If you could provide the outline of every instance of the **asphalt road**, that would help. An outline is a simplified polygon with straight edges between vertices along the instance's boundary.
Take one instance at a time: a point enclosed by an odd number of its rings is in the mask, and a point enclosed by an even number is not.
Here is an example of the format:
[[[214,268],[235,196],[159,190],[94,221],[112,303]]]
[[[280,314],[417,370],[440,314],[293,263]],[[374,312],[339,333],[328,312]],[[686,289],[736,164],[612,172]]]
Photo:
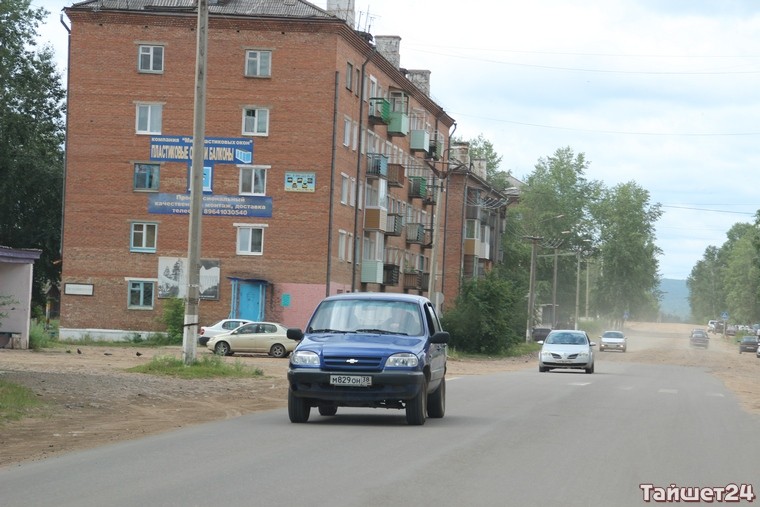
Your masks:
[[[607,361],[605,353],[598,356],[595,375],[572,371],[537,372],[537,368],[516,372],[448,379],[447,416],[420,427],[406,426],[403,411],[344,409],[335,417],[322,417],[314,412],[308,424],[290,424],[285,410],[265,412],[62,456],[0,469],[0,506],[300,506],[627,506],[655,504],[645,501],[645,492],[674,485],[685,488],[721,488],[730,484],[760,486],[759,418],[742,411],[736,398],[720,382],[700,368],[632,363],[621,357]]]

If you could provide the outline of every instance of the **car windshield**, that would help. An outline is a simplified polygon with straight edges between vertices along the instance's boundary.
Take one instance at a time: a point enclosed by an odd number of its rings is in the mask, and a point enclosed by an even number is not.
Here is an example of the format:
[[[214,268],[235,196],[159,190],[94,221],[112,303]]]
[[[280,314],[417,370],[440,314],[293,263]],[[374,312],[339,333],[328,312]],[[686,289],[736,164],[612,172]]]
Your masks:
[[[604,338],[623,338],[623,333],[619,332],[605,332],[603,335]]]
[[[325,301],[320,304],[310,322],[308,332],[316,333],[323,332],[388,334],[418,336],[424,334],[424,327],[421,313],[417,305],[411,302],[362,299],[343,299],[341,300]]]
[[[588,343],[584,335],[576,333],[569,333],[559,332],[557,333],[551,333],[546,337],[545,343],[550,344],[577,345],[584,345]]]

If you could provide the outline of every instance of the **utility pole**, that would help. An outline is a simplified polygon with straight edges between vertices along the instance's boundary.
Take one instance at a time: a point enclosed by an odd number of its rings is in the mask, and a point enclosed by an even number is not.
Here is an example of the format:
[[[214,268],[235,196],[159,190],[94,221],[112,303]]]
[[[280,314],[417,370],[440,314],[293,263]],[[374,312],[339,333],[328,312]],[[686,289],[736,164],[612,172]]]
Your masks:
[[[535,279],[536,257],[536,248],[537,242],[543,239],[542,237],[534,236],[529,236],[525,238],[531,241],[531,256],[529,280],[528,311],[526,330],[526,343],[530,343],[532,339],[531,333],[532,335],[535,297]]]
[[[208,0],[198,0],[197,43],[193,144],[191,175],[191,204],[189,217],[187,278],[186,299],[183,333],[183,360],[186,365],[192,364],[196,357],[196,344],[199,321],[201,230],[205,127],[205,100],[206,78],[208,10]]]

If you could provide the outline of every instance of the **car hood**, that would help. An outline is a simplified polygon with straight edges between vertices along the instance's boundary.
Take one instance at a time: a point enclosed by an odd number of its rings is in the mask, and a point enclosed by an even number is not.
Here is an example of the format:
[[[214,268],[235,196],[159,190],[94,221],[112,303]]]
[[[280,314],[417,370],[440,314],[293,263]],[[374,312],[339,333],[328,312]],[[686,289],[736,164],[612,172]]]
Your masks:
[[[544,344],[542,348],[542,352],[548,352],[560,354],[570,354],[586,352],[590,352],[590,346],[586,345],[574,345],[552,344]]]
[[[319,333],[306,335],[296,349],[301,350],[310,350],[325,356],[332,355],[370,355],[387,356],[399,352],[410,352],[418,355],[423,351],[426,341],[423,337],[416,337],[382,334],[358,333]]]

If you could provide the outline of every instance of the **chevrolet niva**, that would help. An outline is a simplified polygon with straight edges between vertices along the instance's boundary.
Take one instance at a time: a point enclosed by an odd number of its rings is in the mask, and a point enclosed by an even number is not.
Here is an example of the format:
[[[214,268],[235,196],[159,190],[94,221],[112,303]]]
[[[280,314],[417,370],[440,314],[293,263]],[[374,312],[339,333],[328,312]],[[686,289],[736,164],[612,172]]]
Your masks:
[[[316,308],[304,331],[295,328],[287,329],[288,338],[299,341],[290,358],[288,373],[288,414],[292,423],[308,422],[311,408],[316,406],[321,416],[334,416],[339,407],[356,407],[404,409],[407,423],[411,425],[423,425],[427,418],[442,418],[445,412],[447,344],[450,334],[442,330],[435,308],[426,297],[407,294],[375,293],[345,293],[325,298]]]

